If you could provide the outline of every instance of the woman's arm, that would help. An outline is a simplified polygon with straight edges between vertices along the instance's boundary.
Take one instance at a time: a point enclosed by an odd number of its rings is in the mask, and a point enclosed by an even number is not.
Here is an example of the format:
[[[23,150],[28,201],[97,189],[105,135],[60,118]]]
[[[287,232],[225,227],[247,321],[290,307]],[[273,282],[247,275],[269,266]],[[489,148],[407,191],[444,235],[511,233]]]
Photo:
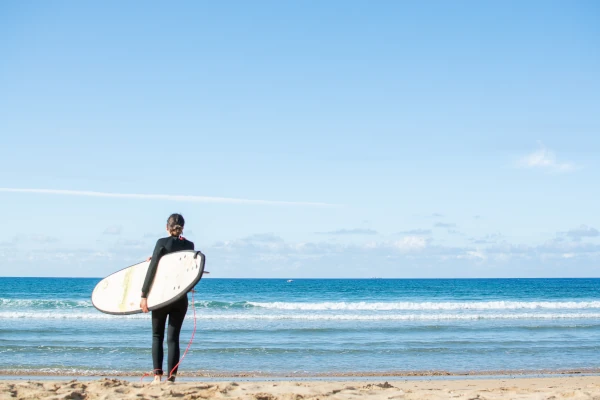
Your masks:
[[[159,239],[156,244],[147,272],[145,280],[142,288],[142,292],[141,297],[143,298],[147,298],[150,288],[154,279],[159,261],[162,254],[165,249],[162,243],[162,240]]]

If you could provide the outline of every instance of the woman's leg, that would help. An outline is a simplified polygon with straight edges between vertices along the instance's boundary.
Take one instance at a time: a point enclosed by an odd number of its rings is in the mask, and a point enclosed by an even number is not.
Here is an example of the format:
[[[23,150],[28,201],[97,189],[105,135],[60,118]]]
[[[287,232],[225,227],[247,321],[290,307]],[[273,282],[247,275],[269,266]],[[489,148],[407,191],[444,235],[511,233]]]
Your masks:
[[[167,337],[168,353],[168,372],[170,375],[172,370],[179,361],[180,355],[179,339],[182,325],[188,308],[188,299],[186,294],[182,299],[171,305],[169,317]],[[172,373],[174,376],[177,372],[176,368]]]
[[[163,373],[162,367],[164,354],[163,346],[166,320],[169,311],[165,308],[152,311],[152,353],[154,373],[156,375],[162,375]]]

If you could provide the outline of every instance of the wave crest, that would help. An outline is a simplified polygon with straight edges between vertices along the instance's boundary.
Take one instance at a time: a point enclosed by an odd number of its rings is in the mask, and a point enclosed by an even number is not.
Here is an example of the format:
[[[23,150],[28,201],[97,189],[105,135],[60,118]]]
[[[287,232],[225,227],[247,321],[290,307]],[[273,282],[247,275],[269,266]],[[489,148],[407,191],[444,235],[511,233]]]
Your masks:
[[[231,313],[233,314],[197,314],[197,320],[345,320],[352,321],[356,320],[365,321],[405,321],[482,320],[534,320],[587,319],[600,319],[600,313],[523,313],[501,314],[448,314],[444,313],[432,314],[392,314],[376,315],[354,314],[281,314],[277,315],[265,314]],[[150,318],[149,314],[137,314],[122,316],[118,316],[100,313],[59,313],[37,312],[0,312],[0,319],[18,319],[22,318],[41,319],[120,319],[124,318],[131,319],[141,319]]]
[[[529,310],[544,309],[600,309],[600,301],[585,301],[577,302],[573,301],[561,302],[551,302],[547,301],[531,302],[503,301],[489,301],[485,302],[328,302],[312,303],[290,302],[249,302],[250,305],[261,308],[283,310],[300,310],[325,311],[329,310],[384,311],[429,311],[444,310],[448,311],[453,310],[514,310],[525,309]]]

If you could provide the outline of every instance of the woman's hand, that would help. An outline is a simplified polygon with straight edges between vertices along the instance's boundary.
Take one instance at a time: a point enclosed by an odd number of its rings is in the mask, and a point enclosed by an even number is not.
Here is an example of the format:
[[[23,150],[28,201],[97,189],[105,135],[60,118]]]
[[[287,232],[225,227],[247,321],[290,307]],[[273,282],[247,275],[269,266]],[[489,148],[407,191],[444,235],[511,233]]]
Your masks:
[[[140,307],[144,313],[148,313],[149,311],[147,304],[147,298],[142,298],[140,303]]]

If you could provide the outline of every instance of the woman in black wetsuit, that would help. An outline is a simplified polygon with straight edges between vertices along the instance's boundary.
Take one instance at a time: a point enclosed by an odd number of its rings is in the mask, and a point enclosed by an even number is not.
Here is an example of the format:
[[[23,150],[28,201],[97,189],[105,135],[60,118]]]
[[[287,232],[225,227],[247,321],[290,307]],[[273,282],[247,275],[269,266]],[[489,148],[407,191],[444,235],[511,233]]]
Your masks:
[[[174,382],[178,369],[172,370],[179,361],[180,353],[179,338],[181,329],[188,307],[188,299],[187,294],[177,301],[166,306],[152,311],[152,351],[154,374],[154,383],[160,383],[163,373],[162,367],[163,363],[163,346],[166,320],[168,316],[167,344],[168,348],[168,381]],[[142,289],[140,308],[145,313],[149,312],[147,304],[147,297],[155,275],[160,257],[173,252],[185,250],[194,250],[194,243],[182,237],[185,220],[180,214],[172,214],[168,219],[166,228],[169,236],[158,240],[156,244]]]

